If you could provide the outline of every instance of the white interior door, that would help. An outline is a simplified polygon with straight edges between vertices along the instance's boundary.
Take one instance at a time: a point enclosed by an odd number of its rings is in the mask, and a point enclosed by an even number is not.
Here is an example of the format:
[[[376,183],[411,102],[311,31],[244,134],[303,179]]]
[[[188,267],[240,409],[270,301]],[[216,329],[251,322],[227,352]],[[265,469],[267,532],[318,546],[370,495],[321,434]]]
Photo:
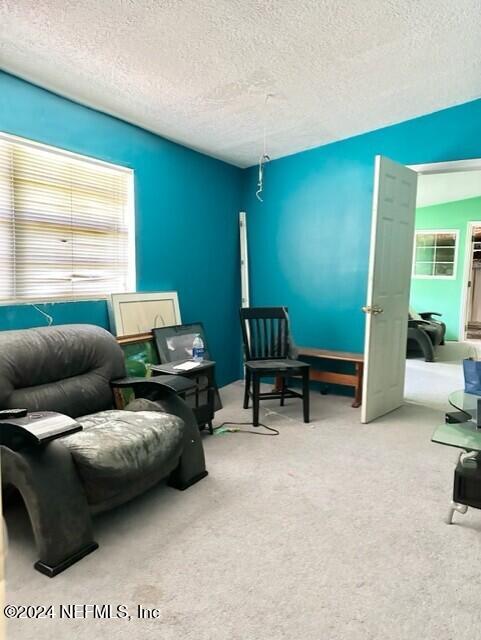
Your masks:
[[[369,422],[399,407],[403,404],[408,315],[412,262],[416,199],[417,173],[382,156],[376,156],[375,167],[371,238],[367,301],[363,309],[366,313],[365,358],[362,409],[362,423]]]

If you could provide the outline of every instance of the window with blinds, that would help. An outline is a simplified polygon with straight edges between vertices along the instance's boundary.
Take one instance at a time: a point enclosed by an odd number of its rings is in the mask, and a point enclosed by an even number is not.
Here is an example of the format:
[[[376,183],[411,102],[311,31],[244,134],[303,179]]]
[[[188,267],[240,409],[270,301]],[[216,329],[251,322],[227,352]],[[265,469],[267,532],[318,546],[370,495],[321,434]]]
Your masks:
[[[133,217],[133,174],[131,170],[102,162],[0,133],[0,301],[17,301],[104,296],[111,293],[135,290],[134,222]]]

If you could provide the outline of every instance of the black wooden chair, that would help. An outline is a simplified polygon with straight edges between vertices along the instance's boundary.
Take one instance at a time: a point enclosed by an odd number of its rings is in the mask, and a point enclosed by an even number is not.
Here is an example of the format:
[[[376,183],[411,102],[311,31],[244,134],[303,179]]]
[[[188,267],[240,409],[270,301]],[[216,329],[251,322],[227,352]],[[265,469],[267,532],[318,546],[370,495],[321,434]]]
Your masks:
[[[283,307],[267,307],[265,308],[241,308],[240,313],[245,359],[245,382],[244,409],[248,408],[250,395],[253,401],[253,426],[259,426],[259,400],[264,399],[280,399],[280,405],[284,406],[285,398],[303,398],[303,422],[309,422],[309,364],[291,358],[291,342],[287,309]],[[263,377],[281,377],[282,383],[280,390],[276,388],[269,393],[260,393],[260,382]],[[302,394],[287,387],[288,377],[302,377]]]

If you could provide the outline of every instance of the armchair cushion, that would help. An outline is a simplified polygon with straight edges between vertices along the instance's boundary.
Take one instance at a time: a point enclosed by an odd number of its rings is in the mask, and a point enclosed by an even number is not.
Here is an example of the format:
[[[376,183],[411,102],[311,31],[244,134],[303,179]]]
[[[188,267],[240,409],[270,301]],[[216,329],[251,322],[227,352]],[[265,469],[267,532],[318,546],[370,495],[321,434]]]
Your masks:
[[[108,502],[109,506],[125,501],[125,495],[129,488],[136,486],[135,494],[139,493],[139,483],[144,484],[146,488],[168,475],[176,466],[182,450],[184,423],[182,419],[176,416],[162,412],[114,410],[109,410],[78,418],[78,422],[83,426],[83,431],[59,439],[70,451],[83,484],[89,505],[99,508]]]

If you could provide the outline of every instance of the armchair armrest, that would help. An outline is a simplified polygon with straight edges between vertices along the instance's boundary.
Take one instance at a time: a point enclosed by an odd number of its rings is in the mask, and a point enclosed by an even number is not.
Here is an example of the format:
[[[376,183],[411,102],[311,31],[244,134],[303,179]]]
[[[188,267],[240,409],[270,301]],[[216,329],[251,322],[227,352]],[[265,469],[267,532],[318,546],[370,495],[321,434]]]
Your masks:
[[[433,317],[431,316],[436,316],[441,317],[442,315],[441,313],[435,312],[423,312],[418,314],[424,319],[422,320],[429,320]]]
[[[181,376],[173,375],[163,375],[148,378],[138,377],[128,377],[111,381],[110,385],[114,388],[131,388],[142,397],[149,397],[157,393],[167,392],[176,395],[196,389],[196,383],[192,380]]]

